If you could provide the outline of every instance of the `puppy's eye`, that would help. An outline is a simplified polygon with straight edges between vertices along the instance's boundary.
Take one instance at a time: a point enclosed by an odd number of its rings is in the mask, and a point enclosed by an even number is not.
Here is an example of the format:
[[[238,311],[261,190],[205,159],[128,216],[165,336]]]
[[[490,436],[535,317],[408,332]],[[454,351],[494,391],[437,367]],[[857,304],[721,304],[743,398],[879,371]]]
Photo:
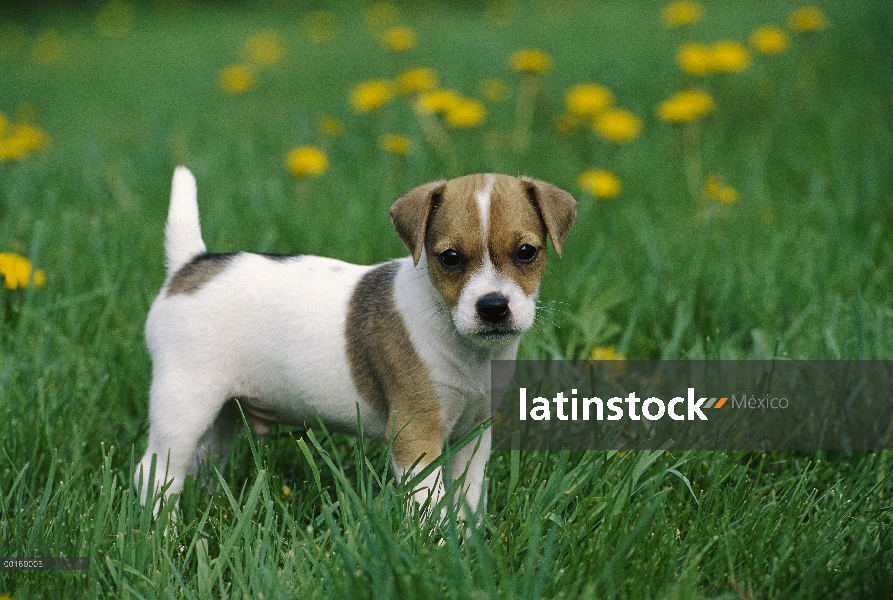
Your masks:
[[[442,265],[448,269],[454,270],[459,268],[462,266],[463,262],[462,256],[456,251],[452,249],[448,249],[438,255],[438,258]]]
[[[538,248],[528,244],[522,244],[517,251],[516,258],[519,263],[526,264],[531,262],[538,256]]]

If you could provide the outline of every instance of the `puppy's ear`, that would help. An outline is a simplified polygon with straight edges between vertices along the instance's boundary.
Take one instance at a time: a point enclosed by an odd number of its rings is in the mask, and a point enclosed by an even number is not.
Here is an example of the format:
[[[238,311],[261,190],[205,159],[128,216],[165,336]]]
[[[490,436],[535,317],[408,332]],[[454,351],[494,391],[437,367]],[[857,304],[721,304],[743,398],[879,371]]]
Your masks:
[[[427,225],[431,209],[438,201],[446,183],[443,179],[417,187],[396,200],[389,211],[393,226],[400,238],[411,254],[415,265],[417,265],[420,259]]]
[[[575,220],[577,207],[577,202],[568,192],[549,183],[527,177],[520,177],[521,181],[530,200],[538,209],[542,217],[546,230],[552,241],[557,254],[561,257],[563,244]]]

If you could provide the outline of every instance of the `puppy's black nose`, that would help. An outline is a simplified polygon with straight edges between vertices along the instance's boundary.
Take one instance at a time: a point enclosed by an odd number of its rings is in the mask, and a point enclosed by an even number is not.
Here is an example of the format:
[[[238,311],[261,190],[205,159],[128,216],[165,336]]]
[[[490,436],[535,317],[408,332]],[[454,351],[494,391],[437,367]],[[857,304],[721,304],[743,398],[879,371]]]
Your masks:
[[[494,292],[483,296],[476,302],[476,310],[479,316],[485,321],[492,323],[498,323],[506,318],[510,312],[508,299],[500,293]]]

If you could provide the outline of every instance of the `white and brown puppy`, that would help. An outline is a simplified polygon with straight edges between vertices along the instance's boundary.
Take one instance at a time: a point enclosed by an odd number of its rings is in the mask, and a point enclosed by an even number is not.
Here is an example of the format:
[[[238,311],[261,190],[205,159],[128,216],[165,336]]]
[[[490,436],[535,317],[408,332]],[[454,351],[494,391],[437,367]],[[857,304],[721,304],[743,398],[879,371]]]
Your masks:
[[[569,193],[545,182],[489,173],[426,184],[398,199],[390,210],[393,225],[412,256],[373,266],[360,266],[322,257],[207,253],[200,231],[195,178],[182,166],[174,174],[166,233],[167,279],[147,318],[146,337],[153,364],[148,448],[134,476],[145,497],[152,457],[158,455],[154,490],[169,482],[168,494],[181,491],[186,474],[196,473],[205,458],[225,457],[242,420],[232,401],[238,399],[253,429],[262,436],[275,424],[315,424],[318,415],[333,430],[356,431],[358,409],[365,431],[385,441],[398,431],[391,456],[399,478],[416,462],[424,467],[440,454],[445,442],[457,440],[490,416],[490,360],[515,358],[520,336],[533,325],[539,286],[546,264],[547,234],[559,254],[576,215],[576,203]],[[479,505],[491,438],[488,430],[479,444],[469,444],[452,458],[451,472],[455,478],[466,472],[464,494],[472,511]],[[413,496],[419,502],[440,500],[444,492],[440,468],[431,474]]]

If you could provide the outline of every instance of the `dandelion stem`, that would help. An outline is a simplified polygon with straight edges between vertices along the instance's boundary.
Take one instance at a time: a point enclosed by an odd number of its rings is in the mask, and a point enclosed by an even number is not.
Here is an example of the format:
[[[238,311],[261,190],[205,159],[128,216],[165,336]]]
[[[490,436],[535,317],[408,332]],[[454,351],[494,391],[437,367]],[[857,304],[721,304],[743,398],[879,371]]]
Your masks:
[[[514,134],[513,139],[516,151],[520,153],[526,152],[530,143],[530,138],[535,106],[540,84],[540,78],[535,74],[524,74],[521,81],[516,109]]]
[[[433,114],[427,113],[415,106],[413,111],[424,135],[429,144],[440,154],[447,163],[447,166],[452,175],[459,175],[460,166],[457,155],[452,140]]]
[[[309,200],[309,182],[305,179],[297,179],[295,182],[295,199],[297,207],[306,208]]]
[[[702,174],[701,140],[699,124],[694,121],[683,125],[683,144],[684,164],[686,180],[690,195],[693,201],[698,200],[701,184]]]
[[[33,297],[35,287],[34,282],[34,276],[33,271],[28,276],[28,284],[25,290],[25,302],[19,313],[19,320],[17,325],[16,340],[22,340],[26,339],[24,334],[26,326],[32,315]],[[29,256],[32,265],[38,264],[39,259],[39,251],[44,228],[44,221],[36,221],[34,225],[34,229]]]
[[[392,155],[388,157],[388,197],[395,197],[402,190],[404,157],[401,155]]]

